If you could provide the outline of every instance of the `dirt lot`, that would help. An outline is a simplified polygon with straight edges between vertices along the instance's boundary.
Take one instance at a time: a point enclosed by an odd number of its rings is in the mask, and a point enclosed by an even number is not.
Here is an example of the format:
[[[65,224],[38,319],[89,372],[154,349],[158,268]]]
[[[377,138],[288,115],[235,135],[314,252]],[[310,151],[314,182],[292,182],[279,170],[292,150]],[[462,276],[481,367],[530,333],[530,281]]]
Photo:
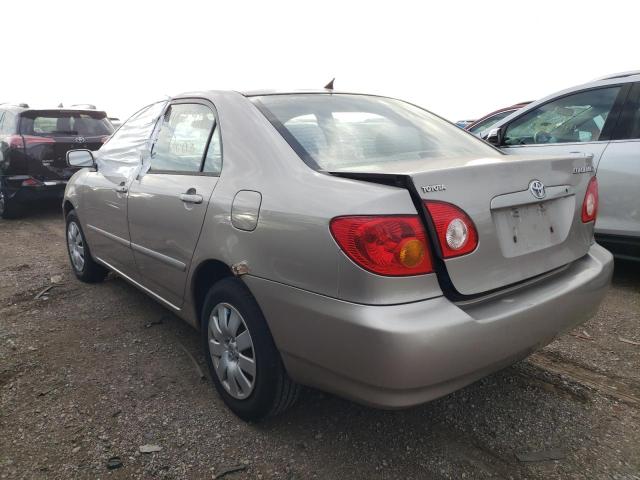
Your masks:
[[[610,478],[618,480],[640,479],[640,264],[617,263],[614,284],[598,315],[533,357],[444,398],[408,411],[387,412],[370,409],[315,391],[305,391],[295,408],[285,415],[256,426],[244,423],[227,411],[209,381],[201,379],[189,354],[206,370],[196,332],[146,296],[114,276],[99,285],[83,285],[72,276],[65,251],[62,219],[55,205],[22,220],[0,223],[0,478],[214,478],[242,479],[375,478]],[[109,471],[106,462],[115,455],[121,459],[122,467]],[[149,444],[162,447],[157,453],[140,453],[138,447]],[[55,286],[38,299],[33,298],[53,281]],[[240,470],[225,474],[231,466]]]

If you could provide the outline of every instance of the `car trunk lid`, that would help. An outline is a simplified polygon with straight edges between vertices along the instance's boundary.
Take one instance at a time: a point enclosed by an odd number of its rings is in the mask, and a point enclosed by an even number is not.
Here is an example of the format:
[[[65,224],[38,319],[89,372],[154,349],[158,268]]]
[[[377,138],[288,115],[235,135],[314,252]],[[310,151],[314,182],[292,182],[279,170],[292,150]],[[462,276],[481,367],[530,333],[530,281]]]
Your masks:
[[[492,158],[391,162],[367,167],[345,168],[332,172],[337,174],[361,176],[366,173],[402,176],[408,179],[421,201],[438,201],[450,203],[465,211],[474,223],[478,233],[478,247],[471,253],[454,258],[442,259],[447,274],[455,290],[464,296],[480,294],[514,284],[550,271],[576,260],[586,254],[592,241],[593,225],[581,222],[581,207],[592,170],[591,159],[583,156],[561,157],[529,157],[503,156]],[[538,199],[534,194],[540,185],[531,186],[532,182],[541,182],[544,186],[544,196]],[[432,238],[436,243],[438,238],[432,233]]]

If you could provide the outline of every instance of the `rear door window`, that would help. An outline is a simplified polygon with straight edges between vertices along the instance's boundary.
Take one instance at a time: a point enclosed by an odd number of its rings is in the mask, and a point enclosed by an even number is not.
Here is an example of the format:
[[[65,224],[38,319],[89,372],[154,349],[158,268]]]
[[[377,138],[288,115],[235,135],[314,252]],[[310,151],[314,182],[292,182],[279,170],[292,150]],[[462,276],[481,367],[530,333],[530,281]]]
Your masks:
[[[216,124],[207,150],[207,154],[204,161],[203,172],[209,173],[215,175],[220,175],[222,167],[222,148],[220,130],[219,126]]]
[[[186,172],[200,172],[204,156],[215,121],[214,113],[210,108],[202,104],[186,104],[173,104],[166,110],[163,116],[157,138],[151,153],[151,171]]]
[[[624,139],[640,139],[640,83],[635,83],[630,93],[622,113],[615,133],[613,139],[617,140]]]
[[[590,90],[568,95],[546,103],[521,116],[509,124],[504,135],[504,145],[550,144],[599,141],[607,119],[612,110],[621,88],[620,86],[610,87]]]

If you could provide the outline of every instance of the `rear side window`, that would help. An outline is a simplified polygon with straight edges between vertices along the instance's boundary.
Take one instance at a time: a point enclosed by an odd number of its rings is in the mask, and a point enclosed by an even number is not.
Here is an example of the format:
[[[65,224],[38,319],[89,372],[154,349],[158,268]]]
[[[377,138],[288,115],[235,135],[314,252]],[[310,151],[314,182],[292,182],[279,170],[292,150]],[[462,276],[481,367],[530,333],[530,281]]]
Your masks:
[[[549,102],[521,116],[509,124],[504,135],[504,145],[546,144],[584,142],[590,142],[599,140],[606,121],[613,107],[621,88],[621,86],[595,89],[565,96]]]
[[[86,137],[111,135],[113,128],[103,112],[91,112],[53,111],[29,111],[22,114],[20,125],[20,132],[24,135],[47,136],[82,136]]]
[[[216,123],[208,148],[203,168],[203,172],[209,173],[215,175],[220,175],[222,168],[222,146],[219,126]]]
[[[253,97],[252,101],[265,115],[305,162],[315,169],[327,170],[408,160],[428,160],[432,158],[473,157],[493,157],[502,155],[491,147],[451,124],[422,109],[398,100],[364,95],[334,94],[290,94]]]
[[[618,126],[614,135],[614,139],[640,139],[640,83],[634,85],[619,121]]]
[[[151,171],[199,172],[201,168],[203,157],[208,144],[210,135],[215,123],[215,117],[213,111],[205,105],[199,104],[174,104],[167,109],[162,119],[159,132],[151,154]]]

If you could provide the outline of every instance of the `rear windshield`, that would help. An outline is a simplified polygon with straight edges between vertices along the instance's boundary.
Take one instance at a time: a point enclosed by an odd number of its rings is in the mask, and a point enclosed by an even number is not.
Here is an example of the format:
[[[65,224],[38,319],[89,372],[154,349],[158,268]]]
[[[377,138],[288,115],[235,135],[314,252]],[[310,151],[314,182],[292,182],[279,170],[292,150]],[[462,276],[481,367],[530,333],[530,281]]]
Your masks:
[[[285,95],[267,95],[252,98],[257,107],[261,110],[300,156],[315,169],[328,170],[353,166],[363,166],[389,162],[420,159],[464,157],[469,156],[493,157],[501,154],[480,140],[426,111],[405,102],[388,98],[349,94],[289,94]]]
[[[20,124],[20,131],[22,135],[51,136],[63,136],[67,135],[78,136],[105,136],[113,133],[113,127],[107,118],[105,112],[84,112],[62,111],[29,111],[22,113]]]

